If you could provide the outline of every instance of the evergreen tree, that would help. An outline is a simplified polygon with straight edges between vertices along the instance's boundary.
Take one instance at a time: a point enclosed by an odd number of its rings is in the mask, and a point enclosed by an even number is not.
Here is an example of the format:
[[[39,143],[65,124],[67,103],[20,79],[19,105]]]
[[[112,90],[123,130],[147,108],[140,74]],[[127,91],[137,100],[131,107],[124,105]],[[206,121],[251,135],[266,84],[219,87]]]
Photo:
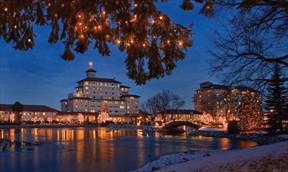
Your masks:
[[[287,106],[287,95],[286,97],[287,92],[286,88],[285,88],[283,79],[281,78],[281,74],[282,75],[280,66],[277,64],[275,64],[274,71],[270,81],[269,80],[267,91],[268,91],[266,99],[266,109],[269,113],[270,114],[270,118],[268,122],[269,126],[268,130],[270,134],[274,134],[278,131],[282,131],[282,119],[285,112],[285,106]]]
[[[12,111],[16,114],[15,117],[15,123],[17,124],[21,124],[22,120],[22,117],[23,105],[19,102],[18,101],[16,102],[12,105]]]
[[[242,132],[249,131],[253,131],[259,129],[261,120],[261,104],[259,103],[260,99],[259,95],[258,95],[253,92],[246,92],[246,94],[241,96],[241,102],[238,108],[239,123],[239,128]]]

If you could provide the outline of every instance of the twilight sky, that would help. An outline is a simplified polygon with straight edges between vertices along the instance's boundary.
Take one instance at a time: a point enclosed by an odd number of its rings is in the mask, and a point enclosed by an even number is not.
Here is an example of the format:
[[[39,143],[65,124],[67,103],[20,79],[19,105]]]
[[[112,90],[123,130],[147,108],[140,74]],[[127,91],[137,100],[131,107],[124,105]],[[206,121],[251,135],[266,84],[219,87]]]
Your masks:
[[[77,81],[85,77],[85,71],[88,67],[88,60],[94,61],[94,67],[97,71],[96,75],[99,77],[115,78],[124,84],[130,86],[132,94],[137,94],[141,96],[141,102],[145,101],[148,97],[164,89],[169,89],[183,98],[186,103],[184,108],[192,108],[192,97],[201,82],[209,80],[209,81],[218,82],[217,78],[208,76],[209,65],[208,61],[212,58],[208,51],[213,48],[212,40],[214,31],[222,26],[220,23],[226,22],[223,17],[217,16],[210,18],[205,17],[199,14],[197,10],[186,12],[179,8],[180,1],[173,0],[160,5],[161,10],[170,16],[174,22],[186,25],[193,22],[194,44],[187,53],[184,61],[178,63],[176,68],[171,75],[161,79],[155,79],[147,82],[146,85],[138,86],[126,76],[126,68],[124,62],[125,58],[125,54],[120,52],[116,47],[111,47],[111,56],[107,57],[103,57],[91,48],[86,54],[76,54],[76,60],[69,62],[62,60],[60,56],[64,49],[62,43],[58,43],[50,46],[47,41],[50,30],[44,27],[40,27],[34,28],[37,36],[34,49],[27,51],[16,51],[11,44],[7,44],[2,40],[0,40],[0,103],[12,103],[19,101],[24,104],[44,104],[59,109],[60,105],[59,100],[67,97],[68,93],[73,91]]]

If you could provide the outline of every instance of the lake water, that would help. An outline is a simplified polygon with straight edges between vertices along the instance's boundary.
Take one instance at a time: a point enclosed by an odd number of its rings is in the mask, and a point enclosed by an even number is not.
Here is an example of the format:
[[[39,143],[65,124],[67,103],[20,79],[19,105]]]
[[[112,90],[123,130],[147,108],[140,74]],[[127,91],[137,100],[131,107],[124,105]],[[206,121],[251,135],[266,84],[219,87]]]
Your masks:
[[[220,150],[244,148],[248,147],[255,146],[256,142],[250,141],[233,140],[226,138],[217,138],[197,136],[198,137],[186,136],[185,134],[176,136],[169,135],[165,135],[158,133],[145,133],[140,129],[136,131],[126,130],[110,130],[106,128],[22,128],[20,129],[0,129],[0,138],[8,138],[12,140],[35,142],[39,142],[40,146],[34,146],[27,148],[12,147],[7,151],[0,153],[0,172],[7,172],[13,171],[21,172],[30,172],[34,171],[49,172],[72,172],[76,171],[83,172],[123,172],[135,169],[142,166],[148,162],[159,158],[159,156],[178,152]]]

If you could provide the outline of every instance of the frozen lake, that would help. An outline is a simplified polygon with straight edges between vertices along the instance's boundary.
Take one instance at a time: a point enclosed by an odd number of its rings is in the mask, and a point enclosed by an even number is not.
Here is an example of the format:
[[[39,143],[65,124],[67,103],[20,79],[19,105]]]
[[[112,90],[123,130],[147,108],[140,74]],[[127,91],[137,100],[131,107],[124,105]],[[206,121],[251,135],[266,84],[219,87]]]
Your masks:
[[[98,172],[123,172],[135,169],[142,166],[147,162],[157,159],[159,156],[176,152],[195,151],[206,151],[220,149],[234,149],[255,146],[256,142],[250,141],[233,140],[226,138],[216,138],[199,136],[195,137],[183,135],[175,136],[169,135],[165,135],[158,133],[146,133],[141,130],[134,131],[121,129],[112,131],[106,128],[84,128],[32,128],[10,129],[0,129],[0,138],[8,138],[12,140],[34,142],[39,142],[40,146],[32,146],[28,148],[10,147],[8,151],[0,152],[0,171],[7,172],[29,172],[33,171],[50,172],[72,172],[76,171],[91,172],[89,171]]]

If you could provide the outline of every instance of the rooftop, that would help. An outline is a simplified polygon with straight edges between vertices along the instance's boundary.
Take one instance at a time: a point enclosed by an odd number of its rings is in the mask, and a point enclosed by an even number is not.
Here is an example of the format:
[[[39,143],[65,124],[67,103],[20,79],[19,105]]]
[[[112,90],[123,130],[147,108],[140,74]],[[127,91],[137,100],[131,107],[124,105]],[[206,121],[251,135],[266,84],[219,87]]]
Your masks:
[[[120,97],[141,97],[138,95],[126,94],[127,95],[123,95]]]
[[[131,88],[128,86],[124,85],[120,85],[120,88]]]
[[[244,86],[245,85],[233,86],[229,86],[225,85],[215,84],[211,82],[204,82],[200,84],[200,89],[210,88],[215,89],[223,89],[228,90],[233,89],[248,90],[257,92],[256,91],[256,90],[250,87]]]
[[[121,84],[122,83],[114,79],[106,78],[100,78],[96,77],[90,78],[87,77],[77,82],[78,83],[80,83],[86,81],[91,81],[104,82],[117,83]]]
[[[97,71],[91,68],[90,67],[87,71],[86,69],[86,73],[89,72],[94,72],[95,73]]]
[[[59,111],[55,109],[44,105],[23,105],[23,111],[36,112],[57,112]],[[0,104],[0,110],[3,111],[12,111],[12,108],[13,104]]]

